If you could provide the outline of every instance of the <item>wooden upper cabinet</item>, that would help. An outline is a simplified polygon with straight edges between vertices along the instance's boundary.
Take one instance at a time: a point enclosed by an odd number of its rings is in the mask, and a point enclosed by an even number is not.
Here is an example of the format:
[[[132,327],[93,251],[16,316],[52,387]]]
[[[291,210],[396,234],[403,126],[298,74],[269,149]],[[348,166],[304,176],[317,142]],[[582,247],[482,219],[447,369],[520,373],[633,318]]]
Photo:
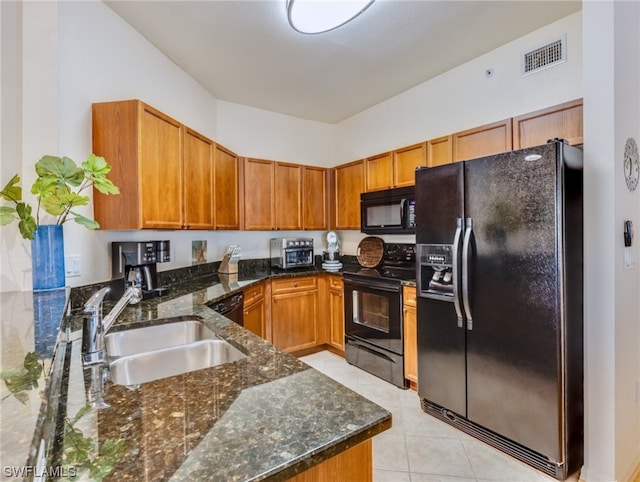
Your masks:
[[[275,222],[274,189],[275,185],[274,178],[274,164],[272,161],[248,158],[244,158],[244,226],[246,230],[271,230],[275,229]]]
[[[302,170],[300,165],[276,162],[274,167],[275,171],[275,225],[276,229],[289,230],[300,230],[302,227],[301,198]]]
[[[320,167],[306,166],[302,166],[302,206],[303,228],[306,230],[325,230],[329,228],[328,217],[328,208],[327,208],[329,196],[328,191],[328,170]]]
[[[92,150],[96,155],[103,156],[112,167],[109,177],[120,190],[120,195],[103,195],[94,189],[94,214],[102,229],[138,229],[142,228],[163,229],[181,229],[184,223],[183,214],[183,130],[181,124],[170,117],[137,100],[92,104]]]
[[[388,152],[386,153],[377,155],[373,157],[366,158],[364,162],[365,166],[366,184],[365,188],[367,192],[388,189],[392,187],[393,179],[393,152]]]
[[[583,104],[582,99],[572,101],[513,118],[513,148],[517,149],[544,144],[550,139],[555,138],[565,139],[572,145],[578,145],[583,143]]]
[[[415,185],[415,168],[427,165],[426,143],[421,143],[394,150],[393,169],[393,187],[400,187]]]
[[[239,159],[237,155],[219,144],[215,144],[214,149],[214,192],[213,196],[215,216],[215,225],[216,229],[220,229],[235,230],[240,229],[239,186]]]
[[[460,132],[453,134],[453,158],[454,162],[495,154],[512,150],[512,121],[510,117],[509,119]]]
[[[432,167],[452,163],[453,161],[453,135],[449,135],[430,140],[427,143],[427,166]]]
[[[334,229],[360,229],[360,194],[364,191],[365,185],[365,172],[364,161],[361,160],[339,166],[334,168],[334,196],[333,215],[332,220]]]
[[[190,229],[214,229],[213,190],[214,143],[210,140],[185,126],[184,131],[184,152],[183,156],[184,176],[186,183],[184,191],[184,210],[185,228]]]

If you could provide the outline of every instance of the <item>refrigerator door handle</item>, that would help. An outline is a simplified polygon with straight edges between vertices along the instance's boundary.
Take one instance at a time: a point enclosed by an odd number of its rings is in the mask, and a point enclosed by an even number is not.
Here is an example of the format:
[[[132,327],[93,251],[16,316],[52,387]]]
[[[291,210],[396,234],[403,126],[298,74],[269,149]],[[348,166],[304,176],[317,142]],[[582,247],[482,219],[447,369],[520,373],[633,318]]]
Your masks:
[[[463,315],[461,307],[459,288],[459,277],[460,273],[459,266],[459,252],[460,240],[462,233],[462,225],[463,221],[462,218],[457,218],[457,225],[453,243],[453,257],[452,261],[453,281],[452,285],[453,289],[453,299],[459,328],[463,328]]]
[[[472,330],[473,326],[472,313],[470,303],[469,288],[470,252],[470,245],[473,228],[473,222],[472,218],[466,218],[466,226],[462,254],[462,292],[464,308],[467,320],[467,330]]]

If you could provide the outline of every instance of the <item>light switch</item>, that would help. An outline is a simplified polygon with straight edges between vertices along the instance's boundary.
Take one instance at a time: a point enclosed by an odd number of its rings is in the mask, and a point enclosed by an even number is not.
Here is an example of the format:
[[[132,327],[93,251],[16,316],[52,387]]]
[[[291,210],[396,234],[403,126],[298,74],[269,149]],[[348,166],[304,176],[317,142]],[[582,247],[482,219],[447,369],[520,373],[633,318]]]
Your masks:
[[[65,268],[66,274],[65,272],[66,277],[76,277],[81,275],[81,255],[70,255],[65,258]]]

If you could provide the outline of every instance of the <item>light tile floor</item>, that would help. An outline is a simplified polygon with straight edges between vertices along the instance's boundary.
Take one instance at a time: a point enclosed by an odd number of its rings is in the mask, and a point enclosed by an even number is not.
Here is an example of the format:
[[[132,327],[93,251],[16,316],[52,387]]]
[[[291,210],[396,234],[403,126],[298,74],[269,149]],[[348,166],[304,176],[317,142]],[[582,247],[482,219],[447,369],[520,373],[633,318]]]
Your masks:
[[[392,412],[393,427],[373,438],[374,482],[548,482],[556,480],[508,456],[423,412],[416,391],[403,390],[347,363],[344,359],[328,351],[324,351],[300,358],[306,363]]]

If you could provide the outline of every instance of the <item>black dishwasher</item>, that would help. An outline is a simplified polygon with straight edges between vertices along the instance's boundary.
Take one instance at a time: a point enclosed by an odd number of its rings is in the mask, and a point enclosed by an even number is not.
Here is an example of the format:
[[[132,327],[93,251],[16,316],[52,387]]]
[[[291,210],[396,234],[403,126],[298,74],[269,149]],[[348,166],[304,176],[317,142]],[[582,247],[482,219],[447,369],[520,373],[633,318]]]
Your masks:
[[[208,306],[216,312],[221,314],[243,327],[243,306],[244,294],[241,292],[232,295],[220,301],[214,302]]]

